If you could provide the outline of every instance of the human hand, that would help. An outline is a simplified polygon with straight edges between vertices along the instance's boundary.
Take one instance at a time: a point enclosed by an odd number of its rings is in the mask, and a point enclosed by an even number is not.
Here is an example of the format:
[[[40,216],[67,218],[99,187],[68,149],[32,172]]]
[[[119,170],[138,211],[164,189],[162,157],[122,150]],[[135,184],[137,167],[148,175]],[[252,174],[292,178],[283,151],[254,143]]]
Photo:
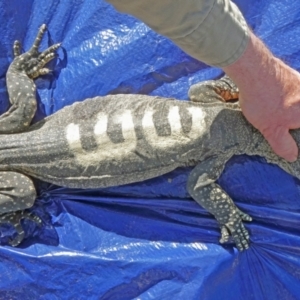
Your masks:
[[[276,154],[291,162],[296,160],[298,155],[298,147],[296,143],[289,132],[290,129],[300,128],[300,74],[272,55],[272,54],[260,40],[250,32],[250,40],[245,52],[239,60],[233,64],[224,68],[224,70],[238,86],[240,93],[239,99],[241,108],[248,121],[262,133]]]

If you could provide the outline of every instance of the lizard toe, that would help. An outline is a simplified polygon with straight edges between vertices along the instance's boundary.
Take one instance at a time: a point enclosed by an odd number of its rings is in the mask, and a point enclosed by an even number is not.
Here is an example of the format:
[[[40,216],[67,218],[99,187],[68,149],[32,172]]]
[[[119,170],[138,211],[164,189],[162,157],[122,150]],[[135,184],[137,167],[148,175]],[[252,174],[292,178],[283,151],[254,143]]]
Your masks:
[[[221,238],[219,240],[220,243],[223,244],[229,241],[230,237],[230,234],[227,228],[225,227],[227,226],[221,226]]]
[[[239,209],[239,213],[238,211],[240,218],[244,221],[252,222],[250,221],[252,221],[252,217],[249,215],[245,213],[240,210]]]

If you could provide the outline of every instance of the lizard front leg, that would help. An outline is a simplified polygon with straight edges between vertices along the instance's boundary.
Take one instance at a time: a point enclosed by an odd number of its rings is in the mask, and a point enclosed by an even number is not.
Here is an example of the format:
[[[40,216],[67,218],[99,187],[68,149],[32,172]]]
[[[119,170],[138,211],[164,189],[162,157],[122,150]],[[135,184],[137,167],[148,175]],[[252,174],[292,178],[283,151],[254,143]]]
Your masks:
[[[0,172],[0,224],[7,223],[13,226],[18,234],[14,238],[10,240],[9,244],[12,246],[16,246],[21,243],[24,237],[24,231],[21,224],[21,220],[26,218],[31,220],[35,222],[39,225],[41,224],[41,220],[36,216],[29,212],[25,210],[32,206],[36,198],[36,191],[31,179],[24,175],[19,173],[13,172]]]
[[[190,100],[194,102],[207,103],[214,103],[219,102],[234,101],[238,100],[239,96],[239,91],[237,87],[233,82],[228,76],[224,76],[218,80],[211,80],[200,82],[191,86],[188,93]]]
[[[225,163],[228,160],[221,156],[216,157],[212,157],[200,163],[194,168],[189,176],[187,186],[188,191],[192,198],[204,208],[214,215],[220,225],[221,235],[220,244],[228,241],[231,234],[237,247],[241,251],[249,248],[249,236],[248,232],[244,227],[242,221],[251,221],[252,219],[250,216],[238,209],[226,192],[217,184],[215,182],[218,178],[223,170]]]
[[[36,111],[37,104],[36,101],[36,88],[33,79],[41,75],[47,74],[50,70],[43,67],[56,56],[55,51],[59,48],[60,44],[53,45],[44,51],[39,53],[38,49],[42,38],[46,30],[46,25],[42,25],[35,40],[31,49],[23,54],[21,54],[21,44],[17,41],[15,42],[13,49],[15,57],[8,70],[6,77],[8,93],[11,106],[8,111],[0,116],[0,133],[11,133],[22,132],[29,126]]]

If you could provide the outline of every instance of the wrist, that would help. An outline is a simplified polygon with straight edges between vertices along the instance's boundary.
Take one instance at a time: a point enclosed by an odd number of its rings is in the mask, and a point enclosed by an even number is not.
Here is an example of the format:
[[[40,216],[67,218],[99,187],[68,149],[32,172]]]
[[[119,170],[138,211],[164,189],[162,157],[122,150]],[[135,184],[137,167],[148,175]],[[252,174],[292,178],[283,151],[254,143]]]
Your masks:
[[[223,68],[226,74],[230,76],[232,80],[236,83],[240,90],[246,90],[251,89],[255,86],[262,84],[267,85],[269,80],[271,85],[274,80],[278,80],[278,76],[280,76],[280,70],[282,62],[274,56],[259,38],[258,38],[250,31],[248,44],[243,54],[236,62],[230,65]],[[266,86],[262,87],[262,88],[266,89]]]

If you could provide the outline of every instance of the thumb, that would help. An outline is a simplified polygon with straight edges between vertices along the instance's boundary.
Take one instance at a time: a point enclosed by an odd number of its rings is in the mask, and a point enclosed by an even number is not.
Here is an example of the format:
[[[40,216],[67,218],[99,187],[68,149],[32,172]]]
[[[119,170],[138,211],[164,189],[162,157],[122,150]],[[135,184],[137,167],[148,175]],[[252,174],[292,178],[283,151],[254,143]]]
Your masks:
[[[289,132],[288,128],[281,127],[277,127],[274,131],[274,128],[266,130],[267,131],[262,132],[263,135],[266,139],[275,153],[279,156],[290,162],[292,162],[296,160],[298,156],[298,147],[295,141]]]

